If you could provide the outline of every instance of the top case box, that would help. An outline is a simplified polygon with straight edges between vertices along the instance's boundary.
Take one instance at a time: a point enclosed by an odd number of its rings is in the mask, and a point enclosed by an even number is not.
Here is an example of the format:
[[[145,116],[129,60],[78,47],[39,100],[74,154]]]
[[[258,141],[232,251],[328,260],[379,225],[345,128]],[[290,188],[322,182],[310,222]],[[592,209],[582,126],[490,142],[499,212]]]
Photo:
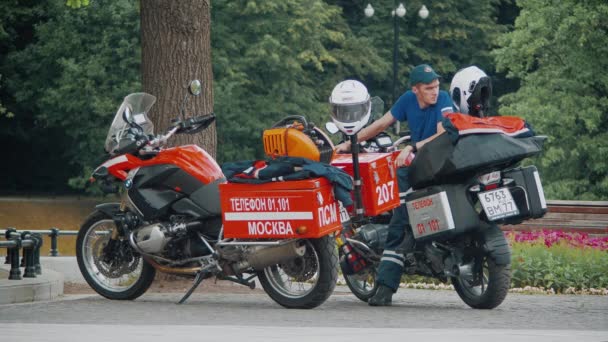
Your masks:
[[[362,198],[365,216],[375,216],[396,208],[400,205],[395,159],[392,153],[363,153],[359,155],[360,175],[362,183]],[[342,169],[353,177],[353,169],[352,156],[349,154],[339,154],[332,160],[331,165]]]
[[[224,183],[219,185],[224,233],[225,238],[244,238],[251,239],[274,238],[318,238],[341,229],[338,201],[334,197],[333,188],[330,182],[324,178],[315,178],[304,180],[266,183],[260,184]]]

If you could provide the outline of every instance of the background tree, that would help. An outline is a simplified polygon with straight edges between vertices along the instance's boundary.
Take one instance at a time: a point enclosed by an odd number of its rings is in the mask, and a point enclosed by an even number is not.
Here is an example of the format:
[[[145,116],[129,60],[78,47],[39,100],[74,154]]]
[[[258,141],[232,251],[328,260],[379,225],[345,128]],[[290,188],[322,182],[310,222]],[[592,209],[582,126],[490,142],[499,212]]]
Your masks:
[[[171,120],[178,117],[189,81],[195,79],[201,79],[203,86],[202,96],[186,100],[184,111],[188,117],[211,113],[213,109],[213,81],[210,42],[211,25],[210,20],[210,0],[141,0],[141,25],[142,75],[143,91],[157,96],[157,102],[150,112],[157,134],[165,131],[170,125]],[[193,135],[177,135],[171,141],[172,145],[196,144],[202,147],[214,157],[216,153],[216,136],[214,124],[201,133]]]
[[[109,124],[118,105],[127,93],[145,90],[159,97],[153,116],[159,132],[166,128],[168,119],[177,116],[188,80],[198,77],[204,81],[205,96],[189,100],[185,111],[199,115],[214,110],[218,116],[218,158],[220,162],[262,157],[261,131],[286,115],[303,114],[319,125],[328,120],[327,100],[333,86],[347,77],[363,81],[373,95],[380,95],[390,106],[392,69],[392,0],[372,0],[376,12],[373,18],[364,18],[363,10],[368,1],[312,0],[307,2],[292,0],[214,0],[211,8],[208,1],[141,0],[141,4],[131,0],[101,1],[69,0],[78,10],[65,6],[66,0],[7,0],[0,3],[0,143],[8,152],[0,169],[0,192],[66,192],[69,178],[74,189],[81,189],[91,169],[106,156],[102,145]],[[584,2],[525,0],[502,0],[428,2],[416,0],[406,3],[408,11],[400,26],[399,92],[405,91],[410,66],[429,61],[444,77],[444,90],[456,69],[476,63],[492,76],[495,96],[503,95],[501,113],[519,115],[529,119],[539,133],[551,135],[545,155],[537,162],[542,168],[548,198],[579,199],[606,199],[608,194],[606,176],[607,77],[603,72],[606,66],[606,5],[598,0]],[[214,128],[199,136],[187,137],[213,151]],[[427,20],[418,19],[417,12],[424,2],[431,13]],[[157,73],[167,80],[155,82]],[[493,56],[489,52],[500,43]],[[499,68],[494,70],[492,56]]]
[[[459,69],[473,64],[477,65],[494,77],[494,71],[490,51],[498,34],[505,31],[505,24],[497,24],[497,18],[499,5],[508,9],[509,1],[485,0],[472,2],[455,0],[437,1],[414,0],[405,3],[407,11],[405,17],[399,20],[399,43],[397,93],[401,94],[408,89],[408,75],[412,67],[421,63],[430,63],[443,77],[442,88],[447,89],[453,74]],[[369,38],[371,45],[361,47],[361,53],[366,53],[371,50],[376,51],[387,64],[379,77],[367,77],[363,82],[377,94],[383,97],[387,105],[391,105],[393,38],[393,20],[390,12],[394,7],[393,0],[354,1],[340,0],[327,0],[343,8],[344,16],[355,36]],[[421,19],[417,13],[424,3],[430,13],[427,19]],[[376,11],[372,18],[365,17],[364,9],[370,2]]]
[[[0,71],[3,75],[1,100],[9,111],[15,114],[13,118],[0,118],[0,141],[7,152],[0,182],[4,191],[52,192],[69,190],[67,180],[71,178],[74,185],[83,185],[82,180],[88,178],[90,169],[104,156],[103,143],[108,125],[118,105],[127,93],[141,89],[139,78],[140,53],[139,44],[139,17],[132,0],[122,0],[99,4],[95,2],[79,11],[70,11],[61,0],[48,1],[12,1],[3,13],[6,33],[10,39],[1,41],[6,54],[0,54]]]
[[[540,162],[547,198],[554,199],[575,199],[598,200],[608,198],[608,113],[608,59],[604,56],[608,55],[608,5],[604,0],[586,1],[566,0],[562,1],[518,0],[521,11],[516,21],[514,31],[504,34],[499,40],[501,47],[495,53],[498,68],[508,72],[509,77],[521,80],[521,87],[515,92],[501,97],[501,114],[522,116],[529,120],[539,134],[545,134],[549,136],[544,155]]]
[[[218,114],[219,161],[258,158],[264,156],[261,136],[262,130],[287,115],[297,114],[304,115],[317,124],[322,124],[329,119],[328,98],[334,85],[345,78],[363,79],[370,76],[380,77],[389,64],[378,56],[375,50],[369,48],[371,41],[367,38],[358,38],[353,35],[341,14],[340,8],[318,0],[310,1],[286,0],[246,1],[218,0],[213,2],[212,17],[213,26],[212,37],[216,110]]]

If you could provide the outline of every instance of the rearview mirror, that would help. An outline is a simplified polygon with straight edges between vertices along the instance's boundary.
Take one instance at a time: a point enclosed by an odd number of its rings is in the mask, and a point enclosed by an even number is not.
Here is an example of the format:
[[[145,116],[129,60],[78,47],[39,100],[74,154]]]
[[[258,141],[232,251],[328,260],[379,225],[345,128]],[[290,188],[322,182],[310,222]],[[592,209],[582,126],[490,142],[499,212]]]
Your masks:
[[[371,98],[371,117],[375,120],[380,118],[385,114],[384,109],[384,102],[380,97],[376,96],[375,96]]]
[[[202,90],[202,85],[200,81],[198,80],[192,80],[190,83],[189,87],[189,91],[192,95],[197,96],[201,94]]]

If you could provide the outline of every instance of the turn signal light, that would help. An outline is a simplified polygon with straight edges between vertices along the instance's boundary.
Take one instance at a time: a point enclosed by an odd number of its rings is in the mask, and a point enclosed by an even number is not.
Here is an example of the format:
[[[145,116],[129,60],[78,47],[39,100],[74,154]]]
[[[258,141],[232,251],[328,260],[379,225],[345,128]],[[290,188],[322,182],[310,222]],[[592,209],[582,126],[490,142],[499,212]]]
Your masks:
[[[306,234],[307,230],[307,227],[305,226],[301,226],[296,228],[296,233],[300,235],[302,235]]]

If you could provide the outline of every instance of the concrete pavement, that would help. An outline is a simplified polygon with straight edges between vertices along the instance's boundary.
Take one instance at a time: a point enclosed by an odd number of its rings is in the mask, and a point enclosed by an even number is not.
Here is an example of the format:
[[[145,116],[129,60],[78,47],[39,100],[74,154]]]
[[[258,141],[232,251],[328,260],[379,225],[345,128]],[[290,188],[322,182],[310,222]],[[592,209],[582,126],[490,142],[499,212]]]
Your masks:
[[[579,342],[594,341],[605,341],[608,336],[605,331],[551,330],[473,329],[432,329],[380,328],[302,327],[250,326],[235,324],[229,325],[150,325],[66,324],[26,324],[18,323],[4,324],[0,323],[0,328],[3,337],[10,341],[36,341],[59,342],[75,340],[75,336],[85,336],[88,342],[113,341],[127,339],[132,342],[148,342],[174,340],[182,342],[217,341],[231,341],[246,340],[250,342],[287,341],[295,342],[324,341],[339,342],[395,340],[469,342],[518,342],[522,341],[549,342],[575,341]]]

